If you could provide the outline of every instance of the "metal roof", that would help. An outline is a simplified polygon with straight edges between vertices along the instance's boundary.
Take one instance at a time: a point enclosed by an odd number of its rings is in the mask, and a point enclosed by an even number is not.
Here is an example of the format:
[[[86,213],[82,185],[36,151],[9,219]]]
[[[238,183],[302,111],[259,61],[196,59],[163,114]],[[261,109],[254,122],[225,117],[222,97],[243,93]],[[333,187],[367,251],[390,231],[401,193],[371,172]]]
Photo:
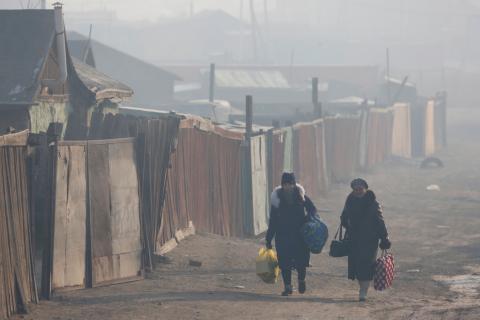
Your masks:
[[[39,83],[39,78],[55,36],[54,21],[54,10],[0,10],[0,104],[19,104],[23,103],[27,104],[32,102],[38,89]]]
[[[72,59],[76,72],[80,79],[88,89],[96,95],[97,99],[120,98],[131,97],[133,94],[133,90],[124,84],[118,81],[111,78],[77,59],[72,57]]]
[[[287,80],[281,72],[272,70],[250,70],[228,69],[218,69],[215,74],[215,82],[217,87],[240,88],[263,88],[286,89],[291,88]]]
[[[357,106],[363,105],[366,101],[368,106],[372,106],[375,105],[375,101],[360,97],[354,96],[351,96],[347,97],[336,99],[328,102],[331,104],[340,104],[359,105]]]

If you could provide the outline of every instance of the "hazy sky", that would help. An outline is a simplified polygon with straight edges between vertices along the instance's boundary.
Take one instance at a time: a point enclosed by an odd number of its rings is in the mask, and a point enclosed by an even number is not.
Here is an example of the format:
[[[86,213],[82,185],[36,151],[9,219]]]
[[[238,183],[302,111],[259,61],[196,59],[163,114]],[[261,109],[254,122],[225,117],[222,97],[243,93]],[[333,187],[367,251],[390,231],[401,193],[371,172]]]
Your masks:
[[[99,10],[114,11],[120,20],[146,20],[154,21],[160,17],[180,15],[185,15],[189,14],[192,2],[194,11],[199,11],[205,9],[222,9],[238,17],[242,0],[144,0],[140,1],[122,0],[63,0],[66,11],[82,11]],[[0,3],[4,1],[23,2],[25,6],[29,0],[1,0]],[[263,1],[254,0],[260,9],[263,8]],[[268,0],[269,5],[273,6],[277,0]],[[249,0],[243,0],[245,11]],[[50,4],[57,0],[46,0]],[[30,0],[32,4],[40,0]]]
[[[140,0],[62,0],[65,6],[65,12],[104,11],[115,14],[120,20],[139,21],[155,21],[160,18],[179,16],[187,16],[193,6],[194,13],[206,9],[222,9],[237,17],[240,15],[240,9],[243,3],[244,17],[248,17],[248,6],[251,0]],[[30,6],[36,6],[41,0],[0,0],[0,8],[10,8],[21,5],[25,8],[30,2]],[[364,6],[368,7],[370,3],[375,3],[378,7],[379,0],[336,0],[337,4],[344,7],[348,4],[354,8]],[[286,2],[298,3],[298,0],[253,0],[259,13],[263,11],[264,5],[267,2],[269,10],[276,8],[277,1]],[[317,8],[319,6],[311,3],[323,2],[320,8],[326,8],[323,4],[327,0],[302,0],[303,4],[310,3],[308,6]],[[420,3],[429,3],[435,10],[436,1],[426,0],[416,0]],[[480,0],[466,0],[473,4],[480,5]],[[442,0],[449,2],[455,7],[456,0]],[[47,0],[48,7],[57,0]],[[389,8],[389,2],[385,0],[384,7]],[[405,0],[405,3],[413,1]]]

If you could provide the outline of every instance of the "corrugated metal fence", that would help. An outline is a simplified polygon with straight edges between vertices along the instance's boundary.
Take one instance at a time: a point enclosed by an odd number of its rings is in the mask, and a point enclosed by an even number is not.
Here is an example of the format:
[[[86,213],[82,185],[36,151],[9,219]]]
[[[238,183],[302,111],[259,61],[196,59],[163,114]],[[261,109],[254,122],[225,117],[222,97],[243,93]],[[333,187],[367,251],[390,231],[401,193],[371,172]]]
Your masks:
[[[243,220],[243,206],[241,184],[241,139],[229,138],[217,132],[203,130],[190,124],[188,120],[181,122],[176,151],[172,154],[171,166],[168,170],[167,176],[165,203],[163,207],[161,229],[157,236],[156,247],[156,252],[161,253],[171,248],[183,236],[182,231],[190,232],[192,222],[196,230],[227,236],[240,236],[244,235]]]
[[[31,245],[31,226],[29,208],[28,186],[26,161],[27,157],[27,147],[18,145],[14,146],[9,145],[12,137],[2,137],[0,148],[0,318],[5,318],[19,311],[25,311],[29,302],[37,301],[36,290],[34,278]],[[15,140],[14,144],[22,144]]]

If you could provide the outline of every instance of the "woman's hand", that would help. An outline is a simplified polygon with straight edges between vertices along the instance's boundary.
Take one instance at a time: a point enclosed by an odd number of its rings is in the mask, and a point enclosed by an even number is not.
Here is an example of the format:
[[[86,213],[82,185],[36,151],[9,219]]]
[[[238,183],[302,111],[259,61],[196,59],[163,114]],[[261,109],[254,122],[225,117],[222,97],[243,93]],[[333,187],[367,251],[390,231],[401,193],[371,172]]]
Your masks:
[[[386,250],[390,249],[392,244],[391,243],[391,242],[388,237],[386,238],[381,240],[380,245],[379,245],[382,250]]]
[[[266,242],[266,248],[270,250],[273,248],[273,247],[271,243],[272,242]]]

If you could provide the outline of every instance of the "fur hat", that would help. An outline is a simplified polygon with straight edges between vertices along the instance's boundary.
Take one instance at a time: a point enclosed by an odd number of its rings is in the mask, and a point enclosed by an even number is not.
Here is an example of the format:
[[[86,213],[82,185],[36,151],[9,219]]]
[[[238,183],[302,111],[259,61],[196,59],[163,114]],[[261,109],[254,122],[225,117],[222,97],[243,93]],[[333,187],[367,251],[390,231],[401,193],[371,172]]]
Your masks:
[[[270,200],[271,201],[271,205],[275,207],[276,208],[278,208],[280,204],[280,199],[279,194],[280,190],[281,192],[282,186],[277,186],[273,192],[272,192]],[[303,186],[299,184],[296,184],[296,187],[300,196],[303,201],[305,200],[305,190]]]

